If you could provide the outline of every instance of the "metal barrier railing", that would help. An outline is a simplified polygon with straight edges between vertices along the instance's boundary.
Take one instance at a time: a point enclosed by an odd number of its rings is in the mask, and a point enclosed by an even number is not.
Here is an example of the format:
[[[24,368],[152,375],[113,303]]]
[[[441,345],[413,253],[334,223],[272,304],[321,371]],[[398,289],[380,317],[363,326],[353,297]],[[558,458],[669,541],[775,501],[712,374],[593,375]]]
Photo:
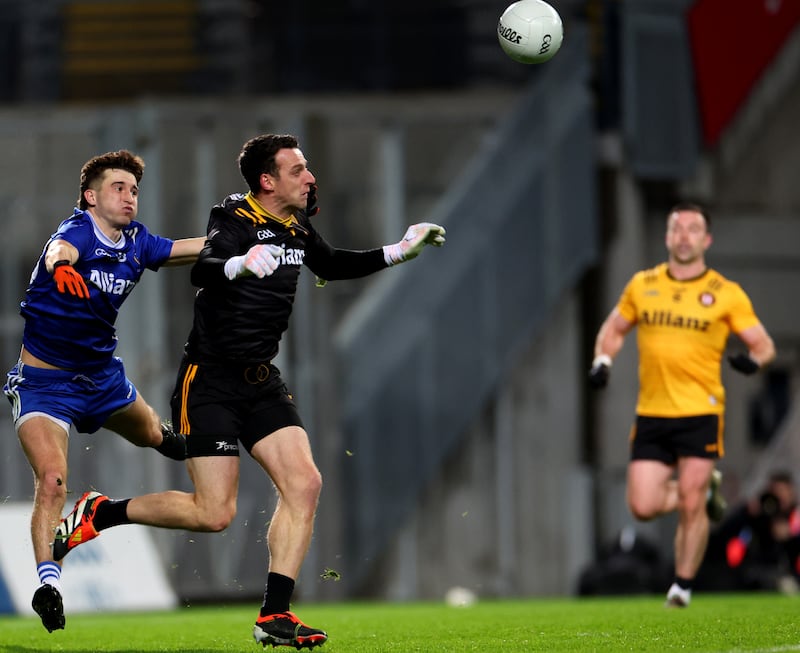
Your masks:
[[[411,513],[420,494],[484,406],[491,391],[512,367],[519,352],[544,328],[555,302],[576,284],[598,255],[594,183],[594,142],[593,119],[582,40],[573,33],[570,46],[539,71],[511,118],[488,140],[469,171],[457,181],[430,218],[448,229],[446,246],[386,275],[363,297],[338,332],[337,342],[344,379],[343,423],[349,456],[344,474],[346,487],[348,549],[356,575],[366,567],[359,561],[374,559]]]

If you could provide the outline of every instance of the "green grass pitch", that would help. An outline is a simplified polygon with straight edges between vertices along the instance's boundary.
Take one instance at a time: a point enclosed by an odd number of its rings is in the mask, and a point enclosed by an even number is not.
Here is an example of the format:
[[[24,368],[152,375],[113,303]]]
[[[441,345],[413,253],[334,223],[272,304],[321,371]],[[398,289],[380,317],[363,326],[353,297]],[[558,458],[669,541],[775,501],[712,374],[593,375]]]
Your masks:
[[[578,599],[572,598],[481,601],[472,606],[456,608],[440,603],[356,603],[302,604],[293,608],[309,624],[327,629],[330,640],[318,650],[322,653],[384,653],[488,651],[613,652],[622,651],[768,653],[800,651],[800,596],[755,593],[696,595],[689,609],[666,609],[660,596]],[[131,652],[207,653],[262,650],[250,637],[258,605],[247,606],[187,607],[170,612],[67,615],[67,628],[48,635],[37,618],[0,617],[0,653],[35,653],[53,651],[66,653]],[[295,649],[280,646],[278,651]]]

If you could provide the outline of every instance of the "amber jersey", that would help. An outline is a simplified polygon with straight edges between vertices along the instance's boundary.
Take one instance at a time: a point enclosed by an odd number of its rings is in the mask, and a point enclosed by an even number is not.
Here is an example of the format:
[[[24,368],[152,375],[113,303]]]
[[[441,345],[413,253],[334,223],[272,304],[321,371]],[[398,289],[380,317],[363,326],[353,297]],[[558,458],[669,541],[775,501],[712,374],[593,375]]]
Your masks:
[[[741,287],[710,268],[697,278],[681,281],[670,277],[667,264],[663,264],[635,274],[624,289],[616,308],[623,318],[636,325],[639,356],[639,393],[636,411],[638,415],[656,417],[680,417],[707,414],[720,414],[724,413],[725,393],[721,379],[721,361],[730,333],[737,333],[759,324],[750,300]]]
[[[191,272],[192,283],[200,288],[195,299],[193,324],[186,347],[187,356],[191,362],[211,364],[245,364],[270,361],[275,357],[282,334],[287,329],[302,265],[306,266],[319,277],[328,281],[361,277],[387,267],[381,248],[362,251],[338,249],[327,243],[312,225],[308,217],[301,211],[285,220],[271,214],[252,195],[233,194],[211,209],[205,246]],[[231,281],[224,275],[224,262],[231,257],[244,254],[256,244],[270,244],[284,247],[285,252],[273,274],[262,279],[252,276],[241,277]]]

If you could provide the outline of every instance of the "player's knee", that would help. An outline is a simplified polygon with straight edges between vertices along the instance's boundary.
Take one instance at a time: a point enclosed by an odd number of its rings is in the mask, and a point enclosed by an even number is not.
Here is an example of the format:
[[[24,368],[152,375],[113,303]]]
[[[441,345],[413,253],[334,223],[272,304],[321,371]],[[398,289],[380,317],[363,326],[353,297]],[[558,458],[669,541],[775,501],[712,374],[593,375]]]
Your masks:
[[[143,446],[154,448],[160,446],[163,441],[163,434],[161,428],[160,422],[156,419],[155,423],[151,423],[148,433],[148,438],[147,443]]]
[[[652,520],[655,516],[651,511],[635,508],[631,508],[631,512],[634,518],[638,521],[642,521],[644,522]]]
[[[318,469],[315,468],[312,472],[310,472],[304,477],[300,493],[304,500],[315,509],[321,493],[322,487],[322,476]]]
[[[43,499],[50,500],[64,501],[66,497],[66,474],[61,470],[54,469],[44,471],[38,480],[37,492]]]
[[[303,513],[307,518],[312,519],[316,512],[322,487],[322,478],[320,472],[316,469],[303,477],[301,482],[294,485],[293,492],[293,496],[290,500],[290,503]]]
[[[629,498],[628,503],[630,512],[635,519],[639,521],[647,521],[651,520],[657,516],[657,514],[652,505],[647,502],[641,501],[635,498]]]
[[[322,479],[321,474],[315,466],[311,465],[302,471],[297,470],[288,478],[278,485],[279,494],[282,504],[299,519],[312,519],[316,511],[322,487]]]
[[[323,482],[321,473],[316,469],[314,474],[310,475],[309,482],[309,488],[311,493],[318,498],[321,492]]]
[[[701,492],[693,492],[681,496],[679,499],[678,510],[682,513],[688,515],[693,515],[704,514],[706,501],[705,493]]]
[[[220,532],[225,530],[232,522],[236,515],[236,504],[216,506],[214,510],[207,511],[201,515],[201,519],[200,530],[210,532]]]

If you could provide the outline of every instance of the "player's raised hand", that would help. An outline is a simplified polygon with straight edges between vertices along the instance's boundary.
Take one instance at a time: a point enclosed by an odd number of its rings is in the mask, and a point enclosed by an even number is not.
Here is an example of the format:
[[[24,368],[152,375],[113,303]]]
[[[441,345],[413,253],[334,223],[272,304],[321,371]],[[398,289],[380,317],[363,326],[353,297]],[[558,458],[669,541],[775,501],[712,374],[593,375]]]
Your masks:
[[[309,189],[307,197],[307,203],[305,212],[308,217],[314,216],[321,210],[317,204],[317,184],[312,184]]]
[[[53,276],[57,289],[60,293],[72,295],[79,298],[85,299],[89,299],[89,290],[83,278],[74,268],[68,260],[59,260],[53,266]]]
[[[280,259],[284,253],[284,249],[276,245],[254,245],[243,255],[232,257],[225,262],[224,271],[227,278],[231,280],[244,276],[254,275],[260,279],[270,275],[280,266]]]
[[[432,223],[420,223],[409,226],[401,242],[383,247],[384,257],[388,265],[395,265],[417,257],[425,245],[433,245],[441,248],[445,241],[445,228]]]

